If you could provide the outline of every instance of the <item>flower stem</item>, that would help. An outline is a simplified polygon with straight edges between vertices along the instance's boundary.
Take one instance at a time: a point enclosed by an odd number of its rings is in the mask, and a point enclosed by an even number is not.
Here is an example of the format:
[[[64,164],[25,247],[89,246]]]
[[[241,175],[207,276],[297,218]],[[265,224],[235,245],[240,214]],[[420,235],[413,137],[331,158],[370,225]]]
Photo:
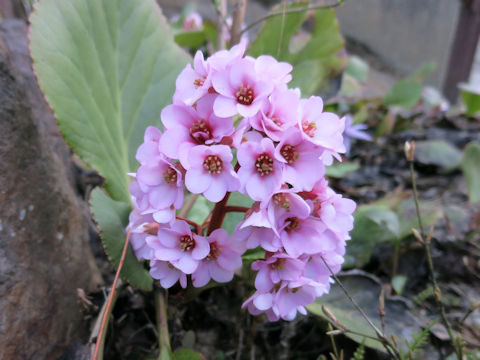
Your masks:
[[[424,247],[429,273],[434,290],[436,302],[440,312],[441,318],[449,336],[451,343],[454,348],[458,360],[463,359],[462,347],[458,341],[456,340],[446,314],[445,308],[441,296],[441,292],[436,279],[433,262],[431,255],[430,242],[430,236],[427,237],[424,230],[420,211],[418,195],[415,176],[413,159],[409,159],[409,165],[416,212]]]
[[[231,193],[227,192],[222,200],[216,204],[212,212],[212,216],[210,222],[207,233],[207,235],[209,235],[215,230],[221,227],[222,224],[226,213],[225,208]]]
[[[171,353],[171,349],[169,335],[168,326],[167,309],[167,294],[165,290],[156,287],[155,292],[155,302],[157,325],[158,329],[159,343],[159,360],[162,359],[162,352],[166,351],[169,355]]]
[[[111,292],[110,292],[107,305],[103,314],[102,320],[99,332],[95,346],[94,353],[92,359],[94,360],[98,360],[103,358],[103,345],[106,331],[105,328],[111,313],[114,301],[120,274],[124,263],[129,243],[130,237],[130,228],[127,233],[122,253],[118,267],[115,276]]]
[[[347,297],[357,310],[363,317],[372,328],[383,345],[384,347],[391,356],[396,359],[401,359],[398,351],[396,348],[382,332],[379,330],[368,316],[352,297],[336,275],[334,273],[331,268],[326,261],[322,255],[321,258],[334,279],[338,284]]]
[[[231,39],[230,46],[233,46],[239,43],[241,38],[241,30],[245,14],[247,0],[233,0],[233,7],[232,18],[233,18],[231,30]]]

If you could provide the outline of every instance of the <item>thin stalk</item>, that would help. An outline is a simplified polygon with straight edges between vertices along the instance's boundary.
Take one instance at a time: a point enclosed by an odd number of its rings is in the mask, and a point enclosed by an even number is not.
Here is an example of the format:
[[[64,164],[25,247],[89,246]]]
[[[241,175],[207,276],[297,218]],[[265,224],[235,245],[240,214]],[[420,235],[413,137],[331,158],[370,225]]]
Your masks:
[[[188,214],[191,209],[194,205],[196,201],[199,196],[199,194],[191,194],[188,199],[187,201],[182,208],[179,213],[179,217],[181,217],[185,218]]]
[[[398,351],[374,324],[363,310],[352,297],[336,275],[334,273],[331,268],[326,261],[323,256],[321,256],[322,260],[332,276],[341,288],[344,293],[357,310],[372,328],[375,332],[378,338],[382,340],[382,343],[384,347],[391,356],[396,359],[400,359],[401,358]]]
[[[165,290],[156,287],[155,292],[155,300],[156,316],[158,332],[159,342],[159,348],[160,360],[161,358],[163,349],[166,349],[169,354],[171,353],[171,349],[170,342],[168,326],[167,310],[167,294]]]
[[[247,207],[237,206],[225,206],[225,212],[246,212],[251,209]]]
[[[217,10],[217,14],[218,18],[217,23],[217,50],[222,50],[226,48],[226,33],[227,29],[224,23],[225,23],[226,16],[227,12],[227,1],[225,0],[219,0],[219,6]]]
[[[325,8],[333,8],[338,6],[342,4],[345,0],[340,0],[337,2],[332,4],[326,3],[319,4],[311,6],[302,7],[291,9],[285,11],[273,12],[266,15],[254,21],[240,31],[240,35],[246,32],[256,25],[273,17],[287,14],[307,11]]]
[[[109,295],[107,306],[103,315],[102,320],[94,351],[93,360],[98,360],[103,358],[103,345],[104,341],[105,333],[106,332],[105,328],[111,313],[113,306],[115,295],[117,288],[117,284],[119,280],[120,273],[123,267],[129,243],[130,237],[130,228],[127,233],[119,264],[117,269],[111,291]],[[103,339],[104,340],[98,341],[98,339]],[[99,358],[101,352],[102,354]]]
[[[335,340],[333,335],[328,336],[330,337],[331,342],[334,354],[336,359],[339,359],[339,355],[338,350],[336,345]],[[329,322],[329,331],[332,331],[333,329],[332,325]]]
[[[445,308],[441,296],[441,292],[436,279],[433,262],[431,255],[430,242],[430,236],[427,238],[424,230],[420,211],[418,195],[414,170],[414,165],[413,160],[409,160],[409,164],[412,186],[417,217],[422,237],[430,276],[434,290],[436,302],[439,309],[442,321],[447,330],[451,343],[454,348],[458,360],[463,358],[463,353],[461,345],[456,340],[446,314]]]
[[[241,39],[241,29],[243,24],[245,13],[246,8],[247,0],[233,0],[234,8],[232,14],[233,22],[232,20],[231,35],[231,39],[230,46],[233,46],[239,43]]]

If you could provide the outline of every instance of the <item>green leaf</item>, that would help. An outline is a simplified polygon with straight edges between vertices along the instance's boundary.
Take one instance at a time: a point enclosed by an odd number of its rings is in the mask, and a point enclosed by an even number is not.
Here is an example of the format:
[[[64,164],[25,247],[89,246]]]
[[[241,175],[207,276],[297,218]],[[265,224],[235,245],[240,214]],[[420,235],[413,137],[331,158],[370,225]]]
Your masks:
[[[209,201],[203,196],[200,195],[196,200],[194,205],[190,211],[188,215],[188,219],[193,221],[199,224],[203,224],[203,223],[211,212],[215,204]]]
[[[222,223],[222,228],[227,230],[229,234],[232,234],[235,227],[245,218],[245,213],[241,212],[228,212],[225,217],[223,224]],[[251,207],[253,204],[253,200],[247,195],[236,192],[234,193],[232,193],[228,201],[228,206],[236,206]]]
[[[204,360],[205,358],[203,355],[191,349],[178,349],[173,355],[172,360]]]
[[[412,108],[420,101],[422,92],[422,85],[419,81],[411,79],[404,79],[397,82],[387,94],[384,100],[384,104],[388,106],[397,106],[405,108]]]
[[[392,287],[396,293],[400,295],[402,294],[408,279],[409,278],[405,275],[402,275],[400,274],[393,277],[391,283]]]
[[[245,260],[254,261],[256,260],[265,259],[265,250],[260,247],[258,247],[254,249],[249,249],[242,255],[242,259]]]
[[[100,188],[94,189],[90,200],[91,210],[101,230],[101,237],[106,254],[117,269],[119,263],[125,241],[126,234],[124,230],[128,224],[128,218],[131,208],[129,204],[123,202],[115,201],[109,198]],[[143,266],[136,258],[131,248],[129,247],[121,273],[122,278],[126,280],[132,285],[141,289],[148,291],[152,289],[153,281],[147,270]]]
[[[276,16],[267,20],[250,47],[249,54],[255,57],[262,55],[272,55],[280,61],[286,61],[292,64],[294,68],[292,74],[293,78],[290,87],[301,87],[303,96],[309,96],[325,89],[328,85],[328,80],[340,74],[346,63],[346,59],[338,54],[344,47],[344,40],[340,33],[338,23],[333,9],[319,9],[314,11],[313,21],[314,25],[310,39],[300,36],[302,24],[308,19],[308,12],[287,13],[283,16]],[[285,6],[285,10],[306,6],[310,3],[304,1],[290,4]],[[283,11],[284,5],[278,5],[271,12]],[[294,43],[301,37],[301,44],[292,44],[292,37]]]
[[[206,42],[207,38],[205,32],[202,30],[198,30],[194,31],[184,31],[176,33],[174,37],[175,42],[180,46],[194,49],[200,47]]]
[[[361,58],[357,56],[353,55],[354,56],[349,56],[347,63],[347,66],[344,73],[348,74],[353,77],[357,80],[362,83],[366,81],[368,75],[369,69],[369,67],[367,63]]]
[[[400,222],[400,239],[408,236],[412,233],[411,229],[414,228],[418,229],[419,227],[415,204],[414,200],[410,197],[398,205],[394,210],[398,217]],[[425,232],[428,232],[430,226],[435,224],[438,220],[444,216],[443,208],[436,203],[431,201],[420,201],[419,204],[421,217]]]
[[[466,107],[466,115],[470,116],[474,115],[480,111],[480,93],[478,90],[467,85],[461,85],[460,87],[462,99]]]
[[[321,308],[323,304],[330,310],[340,323],[345,325],[350,329],[370,336],[377,337],[374,331],[345,295],[338,284],[333,284],[329,293],[319,298],[306,309],[328,321]],[[358,270],[355,270],[339,275],[339,279],[352,297],[364,311],[377,328],[381,329],[380,319],[378,315],[378,300],[382,286],[380,280],[372,275]],[[412,341],[414,335],[421,330],[421,325],[426,322],[424,318],[418,314],[413,314],[404,300],[386,298],[385,303],[385,312],[386,334],[393,334],[399,339]],[[385,351],[382,345],[377,341],[356,334],[346,333],[346,335],[358,343],[381,351]],[[399,347],[406,349],[404,341],[399,341]]]
[[[418,68],[411,74],[410,78],[412,78],[419,81],[423,81],[431,74],[436,70],[436,63],[433,61],[429,62],[427,62],[423,64]]]
[[[326,167],[326,176],[336,178],[342,178],[351,173],[359,169],[359,165],[358,163],[350,162],[345,162],[339,163],[337,162],[332,165]]]
[[[418,141],[415,145],[415,157],[417,161],[423,164],[435,165],[444,169],[445,170],[450,170],[455,168],[460,165],[462,158],[462,152],[444,140],[427,140],[425,141]]]
[[[400,233],[400,225],[398,217],[393,211],[384,206],[375,204],[371,205],[363,205],[358,208],[354,215],[355,225],[351,233],[352,241],[348,243],[346,250],[346,267],[350,267],[353,265],[361,266],[369,261],[376,244],[388,241],[398,240]]]
[[[69,146],[84,160],[106,178],[105,188],[113,199],[129,202],[127,173],[136,169],[135,152],[142,140],[145,129],[148,125],[160,126],[160,110],[171,101],[177,75],[191,58],[174,43],[172,33],[154,0],[133,1],[117,0],[41,0],[37,5],[31,17],[30,46],[34,67],[40,86],[58,121],[60,129]]]
[[[473,204],[480,202],[480,143],[476,142],[473,142],[468,144],[465,150],[464,155],[462,161],[462,168],[465,179],[467,185],[467,189],[469,198],[469,202]]]

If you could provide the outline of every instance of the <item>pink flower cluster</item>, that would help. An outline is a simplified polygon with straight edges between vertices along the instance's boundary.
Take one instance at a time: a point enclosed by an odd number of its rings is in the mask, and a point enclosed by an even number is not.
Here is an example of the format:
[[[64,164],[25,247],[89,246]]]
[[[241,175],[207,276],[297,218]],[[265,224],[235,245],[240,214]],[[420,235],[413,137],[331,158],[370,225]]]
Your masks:
[[[252,269],[258,272],[255,281],[256,292],[243,304],[253,314],[265,313],[270,320],[293,319],[297,312],[305,313],[304,307],[329,290],[331,274],[325,263],[335,272],[340,270],[349,232],[352,228],[355,203],[334,192],[324,179],[325,167],[346,150],[343,143],[344,120],[332,113],[324,112],[322,98],[314,96],[302,100],[299,89],[288,89],[287,84],[291,79],[291,65],[265,55],[255,58],[244,56],[245,41],[229,50],[219,51],[206,60],[200,51],[195,56],[193,66],[189,65],[178,76],[172,105],[165,107],[161,114],[164,132],[152,127],[146,129],[144,142],[136,152],[140,166],[130,187],[135,208],[130,217],[131,242],[138,258],[150,260],[150,273],[166,289],[177,282],[186,287],[189,274],[194,287],[204,286],[212,279],[218,282],[229,282],[242,264],[241,257],[245,249],[264,248],[266,259],[253,262]],[[178,219],[176,212],[184,203],[184,186],[190,193],[203,195],[209,201],[218,203],[232,192],[247,194],[255,203],[245,214],[245,218],[230,236],[224,229],[210,229],[207,236],[199,225],[194,232],[185,219]]]

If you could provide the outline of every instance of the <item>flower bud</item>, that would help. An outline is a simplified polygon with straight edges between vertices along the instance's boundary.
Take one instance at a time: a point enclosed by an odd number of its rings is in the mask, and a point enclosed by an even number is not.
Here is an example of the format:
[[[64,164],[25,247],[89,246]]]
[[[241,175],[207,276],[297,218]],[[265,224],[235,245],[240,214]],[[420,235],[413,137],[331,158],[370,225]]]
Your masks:
[[[412,161],[414,160],[415,146],[415,141],[412,140],[411,142],[407,141],[405,142],[404,149],[405,155],[408,161]]]

